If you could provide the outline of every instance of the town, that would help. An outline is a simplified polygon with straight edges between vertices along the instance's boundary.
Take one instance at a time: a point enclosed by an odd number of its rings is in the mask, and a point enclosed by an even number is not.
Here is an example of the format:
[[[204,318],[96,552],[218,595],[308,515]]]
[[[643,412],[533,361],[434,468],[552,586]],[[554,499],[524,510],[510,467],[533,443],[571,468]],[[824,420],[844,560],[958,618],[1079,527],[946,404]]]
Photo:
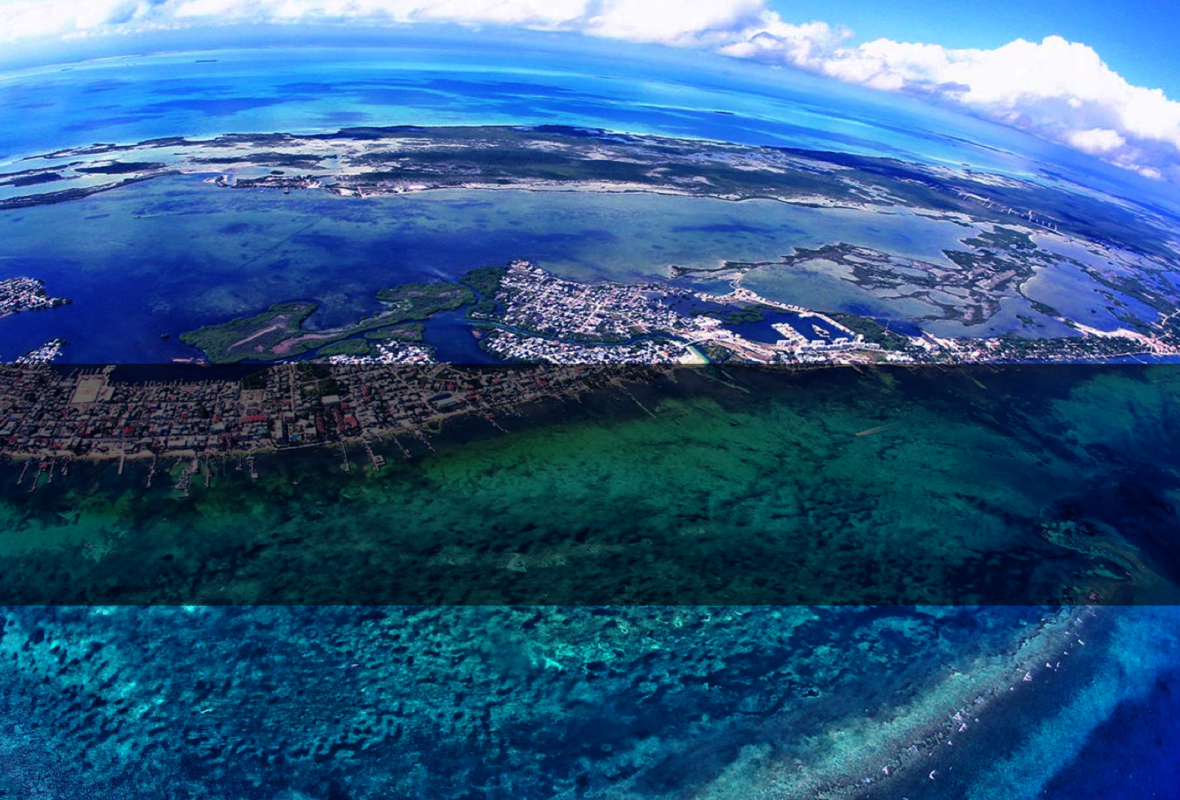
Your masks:
[[[29,277],[15,277],[0,281],[0,317],[28,310],[42,310],[56,307],[71,302],[65,298],[51,297],[46,293],[43,281]]]
[[[766,364],[833,361],[832,356],[880,350],[880,344],[869,342],[830,317],[802,308],[770,301],[742,288],[723,296],[701,294],[663,284],[583,283],[562,279],[524,260],[513,261],[502,274],[495,296],[496,312],[477,315],[495,330],[482,342],[483,349],[504,360],[561,364],[701,364],[716,360]],[[720,317],[707,313],[682,313],[673,308],[673,303],[712,309],[716,313],[743,310],[761,315],[763,310],[811,318],[823,325],[812,330],[828,332],[807,337],[784,323],[772,327],[782,338],[774,342],[753,341],[728,328]]]
[[[429,439],[449,421],[467,417],[493,432],[540,401],[575,402],[594,391],[609,389],[631,397],[628,386],[680,379],[686,372],[713,375],[682,364],[695,346],[669,339],[651,339],[624,345],[592,345],[497,331],[488,335],[492,348],[519,348],[534,361],[569,362],[471,366],[423,362],[427,349],[399,342],[380,345],[387,363],[329,363],[301,361],[263,366],[245,378],[226,375],[216,366],[191,366],[193,378],[181,380],[120,380],[115,366],[70,369],[47,364],[64,343],[56,339],[14,364],[0,364],[0,458],[24,463],[22,482],[32,473],[31,492],[43,476],[75,459],[118,461],[120,475],[129,459],[150,461],[149,484],[159,458],[191,459],[176,487],[185,493],[203,458],[206,482],[210,458],[339,445],[344,468],[350,469],[348,446],[361,446],[374,469],[382,468],[387,454],[411,456],[413,450],[433,449]],[[783,325],[786,337],[771,347],[795,356],[774,369],[812,369],[844,363],[860,370],[855,354],[874,354],[876,363],[928,368],[963,363],[1068,359],[1077,362],[1095,342],[1117,349],[1126,345],[1119,337],[1074,338],[1076,352],[1064,355],[1059,345],[1014,339],[962,341],[925,337],[907,342],[912,351],[886,351],[827,316],[808,312],[806,319],[836,337],[812,341]],[[420,363],[394,363],[413,358]]]
[[[120,474],[129,459],[194,458],[283,450],[339,443],[363,444],[374,468],[384,464],[384,457],[372,449],[379,440],[408,457],[407,443],[429,444],[427,434],[448,419],[469,416],[485,421],[490,428],[503,430],[498,421],[520,413],[525,405],[542,400],[573,399],[596,389],[652,379],[654,374],[637,365],[628,368],[494,367],[475,368],[450,365],[329,365],[304,362],[271,366],[243,380],[216,378],[197,380],[130,382],[112,378],[117,367],[79,369],[67,374],[48,365],[0,365],[0,456],[39,465],[37,476],[73,459],[118,460]]]
[[[1029,338],[1015,335],[986,337],[939,337],[926,333],[905,336],[869,319],[851,314],[827,313],[771,300],[740,286],[721,296],[664,284],[583,283],[562,279],[526,261],[517,260],[504,270],[494,294],[496,311],[470,315],[493,329],[481,342],[484,350],[507,361],[560,364],[691,364],[710,363],[783,364],[948,364],[1027,361],[1073,363],[1145,356],[1168,357],[1180,355],[1173,313],[1152,324],[1153,334],[1128,329],[1105,331],[1062,319],[1079,334],[1073,337]],[[779,338],[763,341],[744,335],[726,320],[747,315],[757,319],[777,317],[783,321],[768,323]],[[673,306],[696,308],[685,315]]]

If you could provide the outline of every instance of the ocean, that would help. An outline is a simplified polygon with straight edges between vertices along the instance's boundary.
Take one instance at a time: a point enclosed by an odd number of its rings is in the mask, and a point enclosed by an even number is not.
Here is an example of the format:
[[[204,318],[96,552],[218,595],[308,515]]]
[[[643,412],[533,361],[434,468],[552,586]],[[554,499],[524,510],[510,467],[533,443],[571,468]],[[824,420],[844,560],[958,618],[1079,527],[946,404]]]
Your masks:
[[[32,492],[20,458],[0,467],[0,796],[319,799],[406,797],[573,798],[1176,798],[1179,559],[1175,557],[1179,378],[1173,366],[1038,366],[946,370],[690,371],[674,382],[607,389],[499,419],[506,433],[477,418],[416,438],[372,443],[388,464],[377,473],[359,445],[257,457],[255,480],[240,457],[212,458],[209,488],[197,477],[187,498],[172,488],[185,464],[164,458],[149,490],[147,461],[75,463]],[[375,309],[377,289],[523,257],[578,280],[659,280],[670,265],[767,258],[838,237],[934,259],[966,229],[917,217],[876,228],[852,213],[671,197],[439,192],[381,200],[223,190],[191,178],[166,178],[69,203],[0,213],[0,277],[34,273],[71,306],[0,320],[0,358],[63,335],[73,362],[147,364],[195,355],[176,334],[300,297],[322,303],[311,324],[328,328]],[[193,50],[22,70],[0,76],[0,107],[18,110],[0,130],[0,162],[79,144],[252,131],[320,131],[361,124],[560,124],[853,152],[1034,177],[1044,165],[1109,187],[1119,182],[1050,145],[973,120],[797,76],[756,77],[739,63],[670,58],[636,81],[633,67],[591,47],[573,56],[548,46],[477,51],[426,41],[399,47]],[[770,272],[758,288],[787,302],[867,303],[822,270],[794,283]],[[475,361],[453,315],[426,335]],[[1053,302],[1083,303],[1076,285],[1040,286]],[[150,367],[121,367],[115,378],[152,379]],[[209,374],[179,365],[166,378]]]

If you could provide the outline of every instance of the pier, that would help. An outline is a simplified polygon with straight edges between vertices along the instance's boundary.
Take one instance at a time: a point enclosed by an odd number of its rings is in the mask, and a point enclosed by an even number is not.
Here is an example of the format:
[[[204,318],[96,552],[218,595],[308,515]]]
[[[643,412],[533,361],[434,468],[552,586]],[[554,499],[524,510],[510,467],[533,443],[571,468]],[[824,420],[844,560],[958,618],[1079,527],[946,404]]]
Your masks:
[[[375,453],[373,449],[370,441],[366,439],[364,442],[364,446],[366,453],[372,463],[375,472],[379,472],[381,468],[385,463],[384,457]]]

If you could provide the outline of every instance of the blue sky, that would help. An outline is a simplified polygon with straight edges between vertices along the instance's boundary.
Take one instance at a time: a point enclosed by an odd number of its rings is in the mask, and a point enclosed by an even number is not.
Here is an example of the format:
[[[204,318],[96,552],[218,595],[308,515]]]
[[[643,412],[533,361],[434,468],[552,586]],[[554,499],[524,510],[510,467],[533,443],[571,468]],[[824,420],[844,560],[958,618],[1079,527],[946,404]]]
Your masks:
[[[1038,41],[1053,34],[1091,46],[1117,72],[1136,85],[1163,88],[1171,98],[1180,98],[1180,4],[1174,0],[1000,0],[985,2],[975,0],[773,0],[769,5],[786,18],[816,19],[845,24],[852,28],[860,41],[878,38],[934,43],[953,48],[993,48],[1018,38]]]
[[[884,92],[905,94],[1029,132],[1150,178],[1180,184],[1180,60],[1174,50],[1180,25],[1180,4],[1173,0],[989,0],[532,0],[0,0],[0,56],[36,46],[44,53],[98,39],[135,49],[136,36],[154,31],[262,24],[352,27],[368,31],[428,25],[456,25],[493,33],[499,28],[557,31],[599,39],[711,52],[775,68],[798,70]]]

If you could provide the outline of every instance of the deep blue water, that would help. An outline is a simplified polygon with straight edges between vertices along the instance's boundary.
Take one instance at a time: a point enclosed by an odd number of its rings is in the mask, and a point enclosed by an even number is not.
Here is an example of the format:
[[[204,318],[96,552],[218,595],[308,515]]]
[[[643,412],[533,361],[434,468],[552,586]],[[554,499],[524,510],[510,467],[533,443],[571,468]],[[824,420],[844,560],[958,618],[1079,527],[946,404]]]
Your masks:
[[[773,328],[773,324],[782,323],[786,324],[809,340],[830,339],[842,334],[816,318],[807,318],[791,313],[767,313],[763,321],[755,323],[744,323],[728,326],[741,335],[754,341],[772,343],[778,341],[784,337]],[[829,331],[830,335],[826,336],[814,331],[814,324]]]
[[[477,339],[473,336],[471,326],[465,316],[465,309],[451,312],[441,312],[433,316],[427,324],[423,342],[434,347],[436,358],[440,361],[467,364],[500,363],[499,359],[494,358],[479,348]]]
[[[1029,175],[1046,166],[1102,186],[1139,187],[1069,151],[1003,129],[894,98],[796,76],[755,74],[748,65],[701,57],[664,59],[637,82],[633,65],[590,47],[573,55],[539,46],[495,53],[422,43],[381,49],[316,48],[299,51],[228,50],[131,57],[0,75],[0,107],[7,112],[0,130],[0,163],[47,150],[94,142],[131,142],[156,136],[208,136],[233,131],[321,131],[354,124],[568,124],[763,144],[830,149]],[[33,274],[46,279],[48,290],[75,300],[70,307],[0,320],[0,358],[7,359],[54,336],[73,342],[73,361],[103,361],[133,352],[145,362],[196,355],[177,340],[178,332],[264,308],[271,302],[308,295],[331,300],[311,321],[313,328],[340,324],[375,309],[374,291],[386,282],[458,276],[465,269],[518,257],[568,259],[570,269],[600,270],[585,242],[627,241],[627,234],[587,219],[569,230],[522,233],[501,225],[491,204],[459,200],[411,219],[373,218],[376,204],[349,206],[317,196],[294,195],[278,204],[258,193],[209,193],[209,205],[193,204],[194,179],[110,193],[75,205],[6,213],[0,227],[0,275]],[[1144,691],[1121,701],[1104,718],[1078,720],[1094,729],[1047,786],[1042,796],[1062,799],[1180,797],[1180,679],[1173,668],[1126,673],[1152,675]],[[456,313],[439,315],[425,335],[444,360],[487,361]],[[68,242],[58,251],[13,248],[16,230],[29,241]],[[755,338],[779,338],[767,322],[738,327]],[[578,727],[583,744],[608,739],[610,730]],[[643,728],[620,703],[619,727]],[[668,774],[711,755],[669,761]],[[1148,625],[1124,649],[1149,641],[1153,629]],[[194,377],[199,368],[178,366],[171,377]],[[318,269],[326,262],[342,267],[330,273]],[[135,380],[135,368],[123,367],[120,374]],[[809,322],[796,327],[811,339]]]
[[[22,156],[95,142],[129,142],[174,135],[196,137],[247,131],[326,131],[349,125],[560,124],[859,153],[1029,177],[1046,168],[1103,186],[1121,176],[1065,150],[1017,132],[901,98],[729,60],[666,51],[642,64],[644,80],[635,81],[635,61],[649,51],[525,38],[506,51],[426,38],[371,47],[248,48],[165,52],[0,73],[0,107],[17,110],[0,129],[0,169],[19,168]],[[0,213],[0,276],[34,274],[75,304],[46,313],[0,320],[0,358],[9,359],[56,336],[71,342],[64,357],[75,362],[168,360],[199,355],[178,341],[179,332],[263,310],[272,303],[303,297],[321,302],[309,328],[337,327],[376,309],[375,290],[403,280],[452,278],[470,268],[524,256],[576,278],[648,279],[669,263],[699,258],[769,258],[814,238],[822,226],[803,217],[771,224],[754,209],[725,219],[705,203],[688,219],[681,202],[653,200],[643,230],[647,251],[632,248],[640,225],[572,200],[451,199],[435,202],[341,203],[311,192],[275,198],[262,193],[216,192],[187,177],[136,186],[73,203]],[[904,232],[899,221],[882,235],[871,221],[861,227],[864,237],[922,236],[929,246],[940,237],[920,226]],[[577,206],[545,217],[544,207]],[[763,339],[775,335],[767,327],[749,331]]]
[[[1144,697],[1121,704],[1111,716],[1095,730],[1087,745],[1070,764],[1055,777],[1046,788],[1044,797],[1063,800],[1136,800],[1151,798],[1171,800],[1180,796],[1180,671],[1171,668],[1160,673],[1150,684]]]

